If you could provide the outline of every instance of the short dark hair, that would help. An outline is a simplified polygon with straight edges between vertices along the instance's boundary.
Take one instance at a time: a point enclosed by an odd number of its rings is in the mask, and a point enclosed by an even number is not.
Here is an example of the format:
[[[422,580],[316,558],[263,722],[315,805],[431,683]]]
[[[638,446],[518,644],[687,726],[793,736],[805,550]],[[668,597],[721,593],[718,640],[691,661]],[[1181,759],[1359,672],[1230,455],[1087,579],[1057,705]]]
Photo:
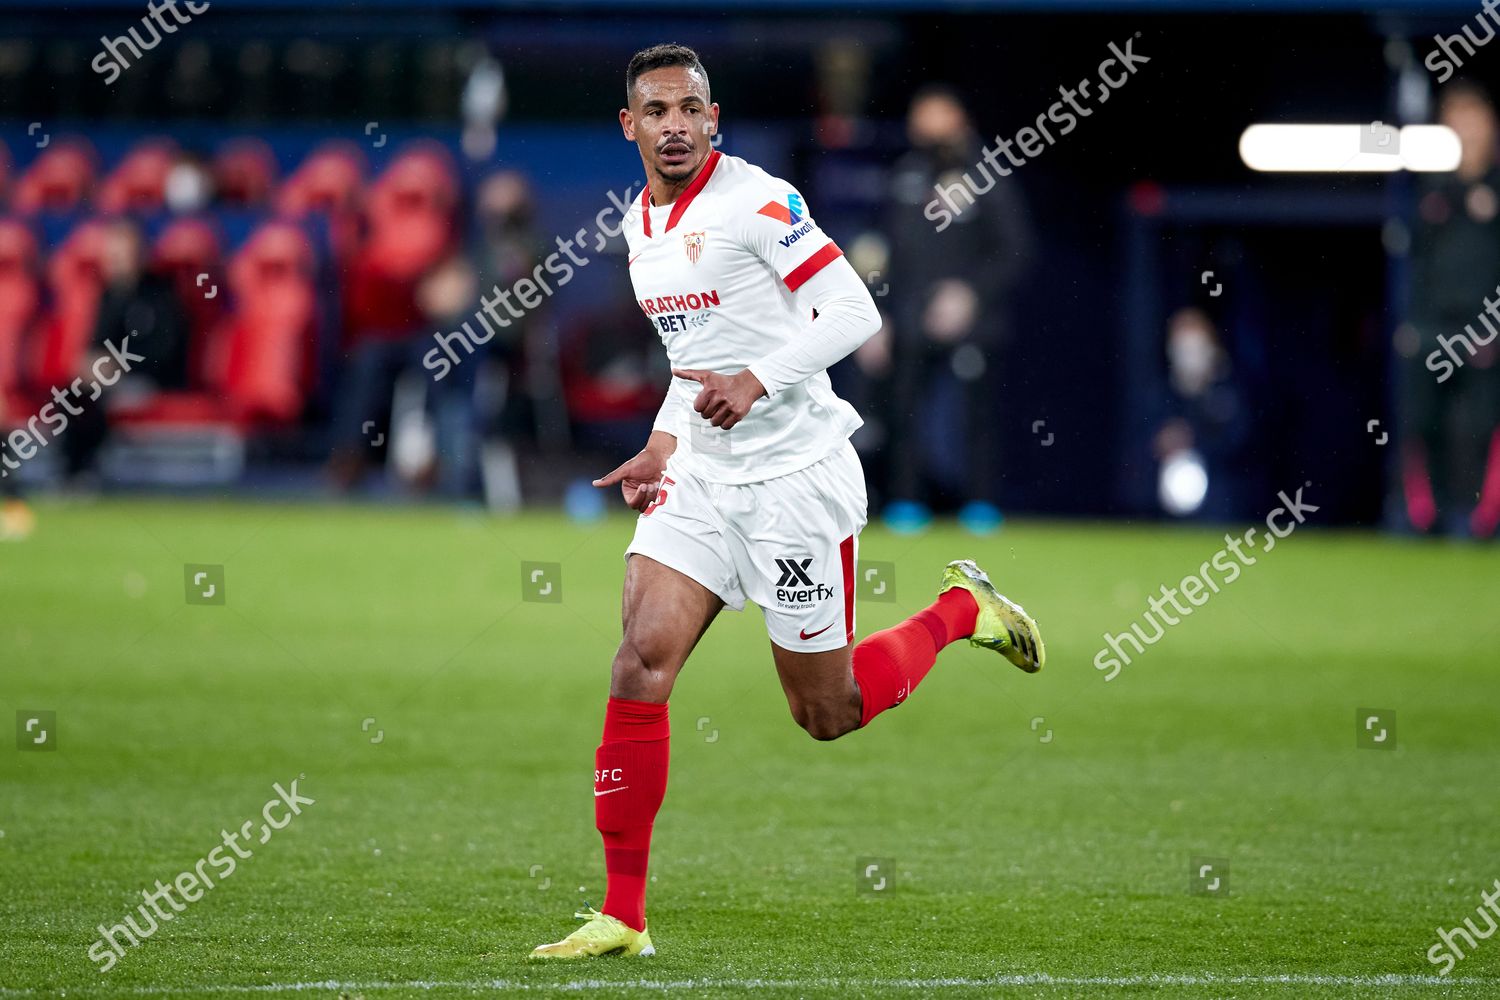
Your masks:
[[[708,75],[696,52],[687,46],[671,43],[665,43],[649,47],[634,54],[628,64],[626,77],[627,105],[633,96],[636,81],[641,75],[660,68],[682,66],[696,71],[702,75],[707,86]]]

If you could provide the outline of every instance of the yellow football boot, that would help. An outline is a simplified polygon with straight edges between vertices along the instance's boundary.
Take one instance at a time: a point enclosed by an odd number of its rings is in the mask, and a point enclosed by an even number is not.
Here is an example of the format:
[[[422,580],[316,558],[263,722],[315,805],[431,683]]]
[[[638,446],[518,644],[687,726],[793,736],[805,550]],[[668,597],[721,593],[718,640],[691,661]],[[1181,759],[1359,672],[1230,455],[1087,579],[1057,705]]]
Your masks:
[[[972,560],[959,560],[950,563],[944,570],[940,594],[958,586],[968,591],[974,598],[979,609],[974,632],[969,638],[971,645],[996,651],[1024,672],[1040,671],[1045,664],[1045,648],[1038,626],[1022,607],[998,593],[988,577]]]
[[[577,959],[610,955],[640,956],[645,957],[655,955],[655,950],[647,929],[636,931],[616,918],[587,907],[575,913],[576,918],[587,922],[560,941],[538,946],[529,954],[532,959]]]

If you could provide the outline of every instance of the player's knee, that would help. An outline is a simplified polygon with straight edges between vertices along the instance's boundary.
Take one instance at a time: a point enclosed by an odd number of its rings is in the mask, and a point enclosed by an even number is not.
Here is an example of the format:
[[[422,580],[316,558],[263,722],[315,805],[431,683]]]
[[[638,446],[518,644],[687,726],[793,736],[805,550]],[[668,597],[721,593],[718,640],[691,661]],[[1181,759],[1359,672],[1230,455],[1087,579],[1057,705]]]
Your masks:
[[[859,714],[849,712],[849,706],[824,703],[798,703],[792,707],[792,713],[796,722],[814,739],[820,741],[833,741],[859,727]]]

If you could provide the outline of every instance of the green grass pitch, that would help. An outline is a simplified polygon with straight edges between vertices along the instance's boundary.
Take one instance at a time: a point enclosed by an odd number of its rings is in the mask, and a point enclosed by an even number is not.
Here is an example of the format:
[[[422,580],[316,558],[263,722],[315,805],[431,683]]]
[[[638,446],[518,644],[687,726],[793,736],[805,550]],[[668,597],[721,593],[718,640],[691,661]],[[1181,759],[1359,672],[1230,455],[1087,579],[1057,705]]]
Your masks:
[[[657,958],[534,966],[525,952],[570,930],[577,905],[602,902],[602,867],[589,790],[617,625],[626,516],[582,527],[543,513],[505,520],[449,510],[110,502],[42,505],[34,538],[0,548],[0,717],[53,710],[53,751],[0,743],[0,997],[282,996],[445,997],[597,990],[603,995],[934,996],[1500,996],[1500,935],[1482,942],[1441,982],[1426,957],[1440,927],[1460,926],[1500,874],[1497,786],[1500,557],[1493,550],[1300,529],[1107,683],[1092,663],[1103,633],[1126,630],[1161,584],[1178,582],[1223,545],[1214,530],[1018,522],[983,540],[941,526],[915,540],[868,530],[860,556],[895,563],[894,602],[860,601],[861,636],[927,604],[946,560],[971,555],[1041,622],[1050,658],[1043,674],[1024,676],[992,653],[954,646],[908,703],[834,744],[812,742],[788,716],[757,610],[722,616],[687,667],[672,700],[672,772],[655,835],[649,908]],[[294,778],[312,803],[212,889],[102,974],[86,954],[99,925],[119,922],[151,887],[192,868]],[[522,601],[522,561],[561,564],[560,602]],[[1395,750],[1356,747],[1358,708],[1395,712]],[[222,604],[188,604],[184,568],[223,565]],[[1218,894],[1193,894],[1190,868],[1199,856],[1229,864]]]

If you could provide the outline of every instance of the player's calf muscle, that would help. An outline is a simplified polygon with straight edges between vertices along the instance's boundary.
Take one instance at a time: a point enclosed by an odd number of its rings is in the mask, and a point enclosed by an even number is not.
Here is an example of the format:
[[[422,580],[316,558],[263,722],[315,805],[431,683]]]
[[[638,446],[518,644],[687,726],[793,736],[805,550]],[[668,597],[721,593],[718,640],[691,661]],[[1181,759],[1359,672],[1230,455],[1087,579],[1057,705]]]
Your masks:
[[[612,665],[610,693],[613,697],[658,703],[667,702],[677,674],[683,664],[683,659],[671,657],[661,652],[652,652],[637,645],[628,634],[616,652]]]
[[[612,663],[611,694],[615,697],[660,703],[667,701],[679,671],[723,604],[713,593],[685,576],[644,556],[636,555],[628,560],[622,605],[623,638]]]

